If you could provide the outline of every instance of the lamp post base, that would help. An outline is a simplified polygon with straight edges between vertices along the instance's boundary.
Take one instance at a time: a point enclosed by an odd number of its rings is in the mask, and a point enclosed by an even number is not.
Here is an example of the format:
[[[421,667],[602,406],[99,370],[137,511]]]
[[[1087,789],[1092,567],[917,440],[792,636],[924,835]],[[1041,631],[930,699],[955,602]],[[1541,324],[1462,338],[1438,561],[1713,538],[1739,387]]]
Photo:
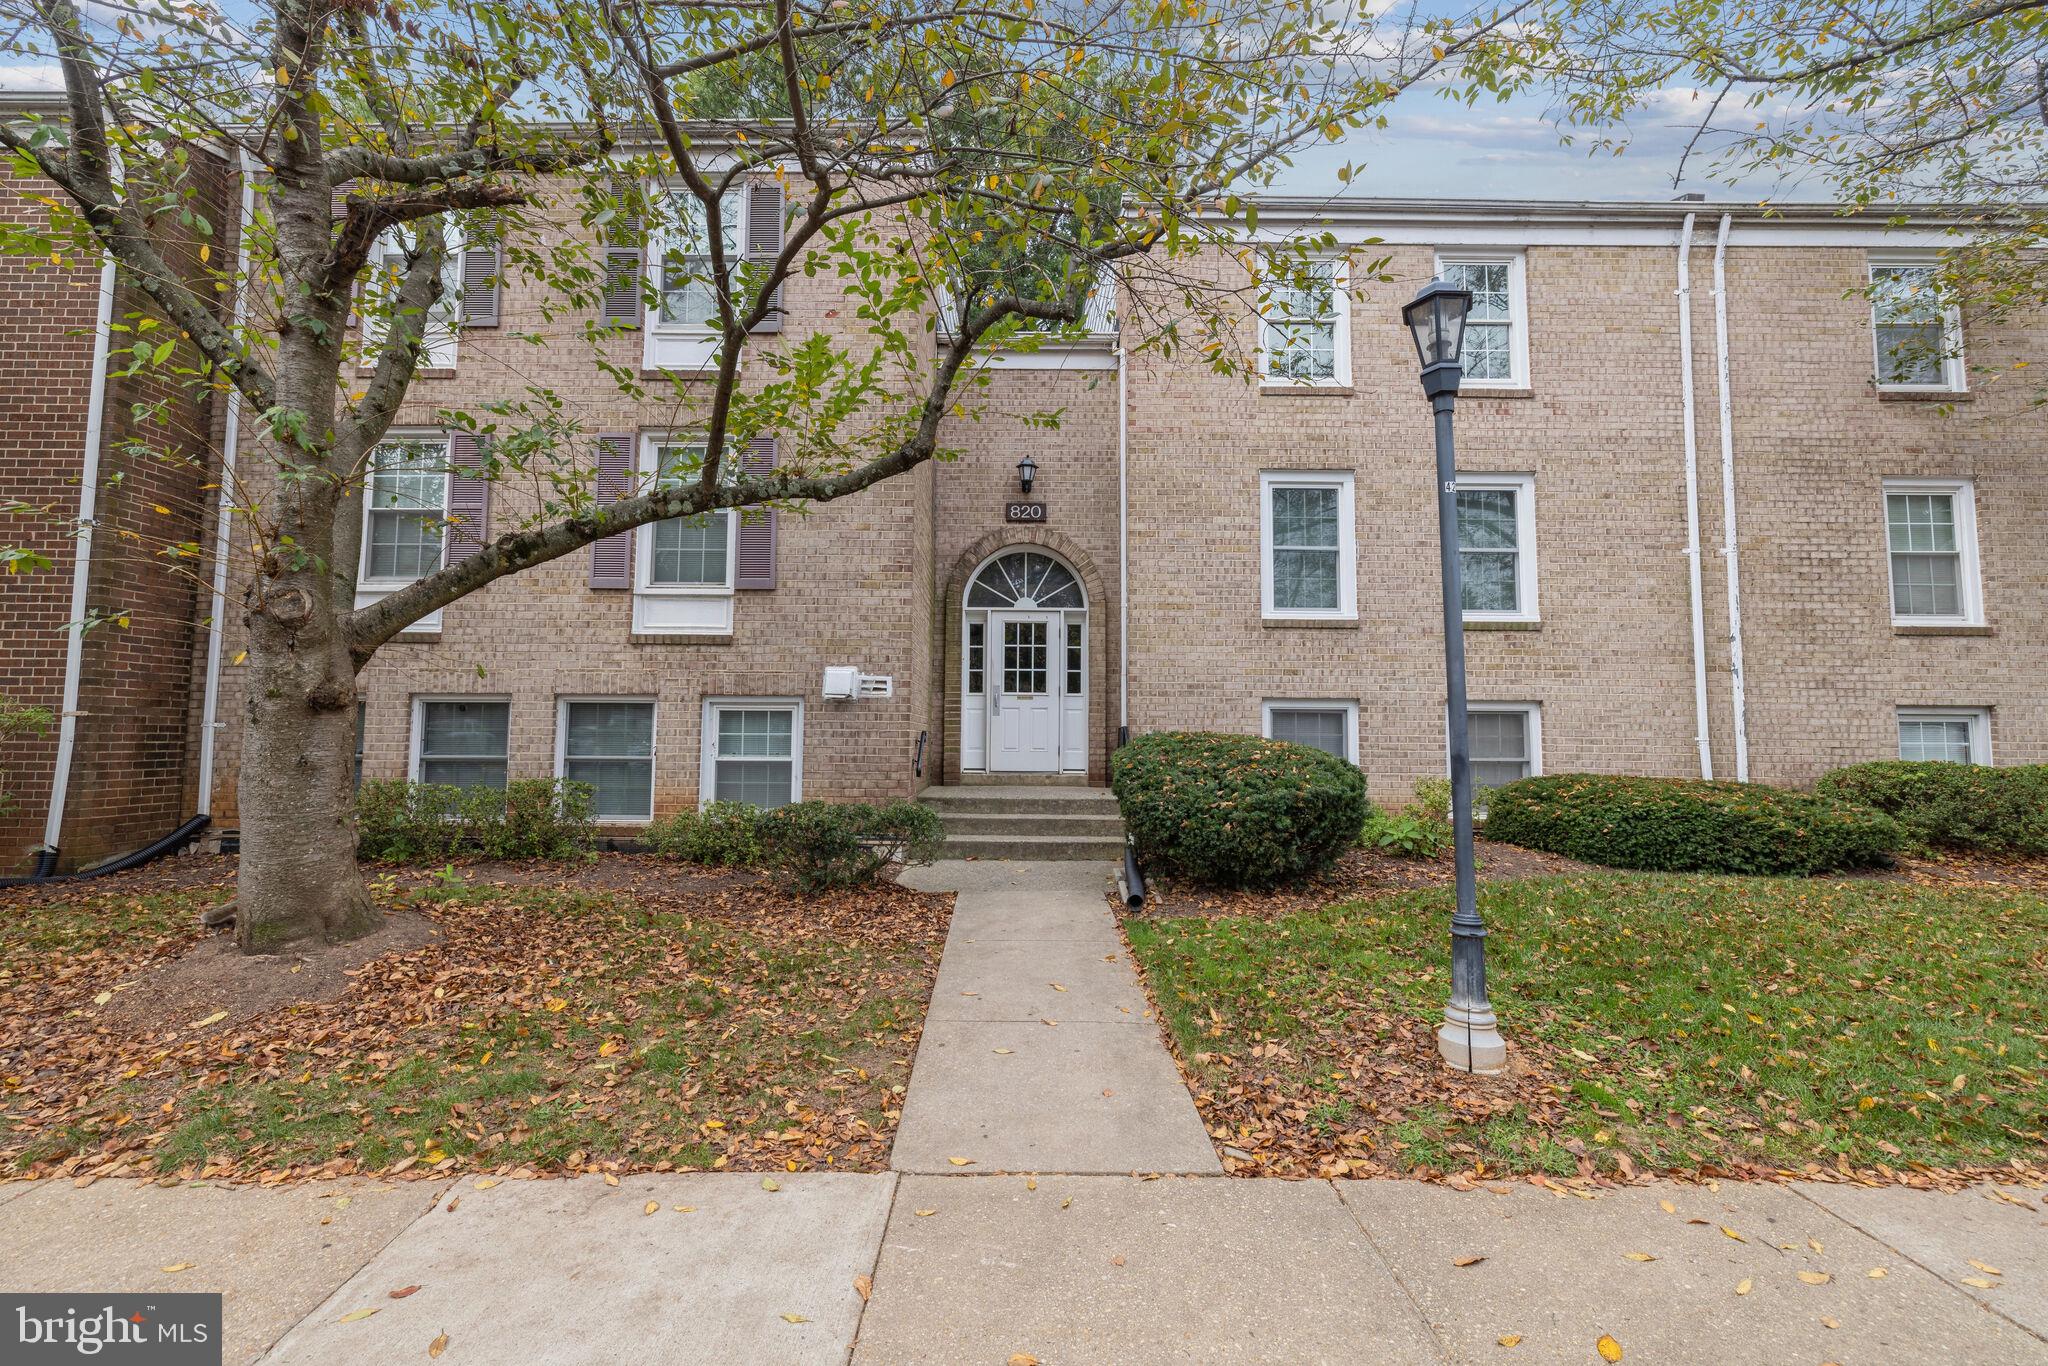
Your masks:
[[[1499,1075],[1506,1070],[1507,1047],[1490,1006],[1469,1009],[1453,1004],[1446,1007],[1445,1018],[1437,1033],[1439,1052],[1449,1070],[1483,1075]]]

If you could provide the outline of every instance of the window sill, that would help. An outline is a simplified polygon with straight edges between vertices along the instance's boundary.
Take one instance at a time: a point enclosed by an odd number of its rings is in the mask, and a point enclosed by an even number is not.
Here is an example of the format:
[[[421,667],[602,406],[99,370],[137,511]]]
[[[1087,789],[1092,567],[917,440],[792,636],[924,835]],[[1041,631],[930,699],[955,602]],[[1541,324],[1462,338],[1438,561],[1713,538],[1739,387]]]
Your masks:
[[[1953,403],[1974,401],[1974,392],[1967,390],[1932,389],[1907,389],[1887,388],[1879,386],[1876,390],[1878,400],[1883,403]]]
[[[1498,386],[1473,385],[1460,387],[1458,398],[1481,399],[1531,400],[1536,396],[1533,388],[1522,386]]]
[[[1534,619],[1468,619],[1463,620],[1463,629],[1468,632],[1535,632],[1542,630],[1542,621]]]
[[[1353,397],[1357,391],[1350,385],[1299,383],[1285,383],[1262,381],[1258,390],[1260,397]]]
[[[735,643],[735,636],[731,632],[702,634],[678,632],[634,632],[629,635],[629,644],[636,646],[729,646]]]
[[[1991,637],[1996,634],[1994,627],[1982,624],[1893,624],[1893,635],[1904,637],[1929,636]]]
[[[1261,617],[1261,627],[1268,630],[1305,629],[1359,629],[1360,621],[1355,617]]]
[[[438,630],[409,629],[392,636],[387,644],[433,644],[440,642],[441,634]]]

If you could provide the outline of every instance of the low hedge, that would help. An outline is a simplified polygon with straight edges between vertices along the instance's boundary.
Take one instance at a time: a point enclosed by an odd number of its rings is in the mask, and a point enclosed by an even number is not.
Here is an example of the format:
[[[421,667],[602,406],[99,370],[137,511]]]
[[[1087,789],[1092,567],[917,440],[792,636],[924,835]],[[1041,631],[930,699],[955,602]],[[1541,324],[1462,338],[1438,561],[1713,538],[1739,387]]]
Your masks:
[[[587,784],[541,779],[511,781],[504,790],[377,780],[363,784],[357,795],[358,857],[373,861],[419,864],[441,863],[464,854],[500,859],[529,858],[566,859],[583,857],[593,850],[592,790]]]
[[[1754,784],[1576,774],[1521,779],[1489,792],[1485,833],[1492,839],[1615,867],[1662,871],[1755,874],[1806,874],[1884,865],[1903,840],[1901,829],[1888,815],[1845,802]]]
[[[1999,768],[1946,762],[1893,760],[1860,764],[1834,770],[1821,779],[1816,789],[1825,796],[1866,806],[1893,816],[1915,846],[2030,855],[2048,854],[2048,764]]]
[[[1149,864],[1215,886],[1264,888],[1321,870],[1356,843],[1369,810],[1364,775],[1356,767],[1318,749],[1245,735],[1170,731],[1140,737],[1113,752],[1111,766],[1112,787],[1139,856]]]
[[[764,860],[781,871],[799,891],[817,892],[865,885],[889,863],[930,864],[944,843],[943,827],[934,811],[913,801],[901,800],[879,805],[817,801],[800,802],[761,812],[756,829]]]
[[[760,838],[761,809],[749,803],[733,801],[713,801],[701,809],[685,809],[649,828],[647,843],[658,854],[692,864],[715,867],[757,867],[765,860]]]

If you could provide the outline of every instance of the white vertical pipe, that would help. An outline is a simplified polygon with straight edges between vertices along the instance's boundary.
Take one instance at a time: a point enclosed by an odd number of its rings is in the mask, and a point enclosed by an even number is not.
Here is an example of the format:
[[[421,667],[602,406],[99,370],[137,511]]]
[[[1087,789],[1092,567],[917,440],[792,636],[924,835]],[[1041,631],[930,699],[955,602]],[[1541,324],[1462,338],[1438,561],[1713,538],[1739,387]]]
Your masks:
[[[199,789],[196,808],[197,814],[210,816],[218,726],[219,683],[224,640],[223,623],[232,532],[232,478],[238,445],[241,401],[239,388],[231,385],[227,396],[218,505],[218,526],[210,603],[210,627],[207,654],[201,736]],[[242,336],[247,319],[247,295],[250,283],[248,241],[254,202],[252,163],[245,152],[238,155],[238,174],[241,184],[233,322],[236,336]]]
[[[1117,431],[1119,518],[1119,732],[1129,726],[1129,654],[1128,637],[1129,615],[1128,474],[1128,407],[1127,354],[1120,336],[1116,352],[1118,395]]]
[[[1727,577],[1731,686],[1737,781],[1748,782],[1749,774],[1744,666],[1741,617],[1732,408],[1726,297],[1725,255],[1733,215],[1723,213],[1717,234],[1714,274],[1724,533],[1723,551]]]
[[[83,640],[97,504],[108,361],[117,269],[110,254],[102,263],[82,465],[76,540],[58,741],[43,840],[46,849],[59,849],[72,761],[76,743]]]
[[[1690,254],[1697,215],[1689,211],[1685,216],[1678,245],[1677,266],[1678,327],[1680,338],[1687,538],[1685,552],[1688,567],[1690,618],[1695,697],[1696,738],[1701,778],[1710,780],[1714,777],[1711,751],[1700,530],[1692,317],[1690,297]]]

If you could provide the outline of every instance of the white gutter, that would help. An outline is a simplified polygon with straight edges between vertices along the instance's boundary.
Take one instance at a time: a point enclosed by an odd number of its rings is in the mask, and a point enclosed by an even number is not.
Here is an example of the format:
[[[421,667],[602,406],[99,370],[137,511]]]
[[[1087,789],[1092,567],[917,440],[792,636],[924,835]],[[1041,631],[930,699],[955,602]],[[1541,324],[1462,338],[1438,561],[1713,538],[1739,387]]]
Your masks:
[[[1690,255],[1697,213],[1686,213],[1678,246],[1677,267],[1678,327],[1680,338],[1687,538],[1685,552],[1688,568],[1691,635],[1695,694],[1696,739],[1701,777],[1708,780],[1714,778],[1711,751],[1700,532],[1696,416],[1690,289]]]
[[[218,526],[211,592],[211,606],[203,705],[197,814],[210,816],[218,727],[219,682],[224,641],[223,621],[227,606],[226,593],[232,533],[232,478],[238,445],[241,398],[238,386],[229,386],[224,429],[218,507]],[[249,280],[247,239],[253,215],[254,183],[249,157],[243,152],[238,161],[241,193],[237,248],[238,279],[233,310],[233,326],[238,337],[246,324]]]
[[[1128,636],[1129,614],[1128,475],[1127,355],[1120,338],[1116,351],[1118,395],[1117,440],[1119,515],[1119,735],[1129,727],[1129,657]]]
[[[1717,237],[1714,272],[1724,534],[1723,556],[1726,562],[1731,686],[1737,781],[1748,782],[1749,775],[1744,668],[1741,618],[1732,408],[1726,298],[1725,257],[1732,215],[1722,214]]]
[[[102,262],[93,358],[92,384],[89,393],[80,486],[78,518],[58,741],[43,840],[46,851],[59,849],[72,760],[76,744],[83,641],[98,490],[108,360],[117,271],[113,258],[107,255]]]

